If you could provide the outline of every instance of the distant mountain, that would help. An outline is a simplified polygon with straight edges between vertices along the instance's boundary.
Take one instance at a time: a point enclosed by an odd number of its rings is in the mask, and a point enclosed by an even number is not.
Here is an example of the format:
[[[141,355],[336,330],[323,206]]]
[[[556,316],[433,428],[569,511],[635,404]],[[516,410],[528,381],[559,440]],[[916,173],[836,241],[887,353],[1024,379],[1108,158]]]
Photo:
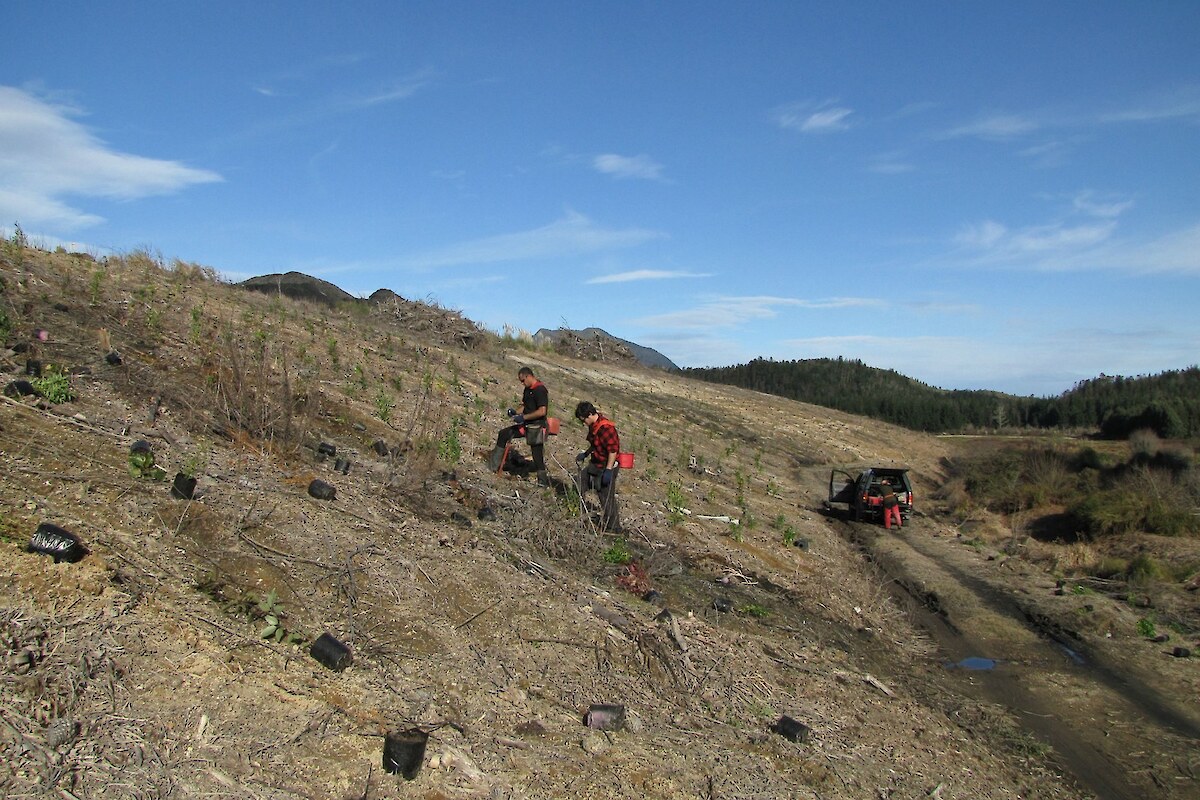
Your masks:
[[[329,305],[334,305],[347,301],[357,301],[358,299],[331,283],[296,271],[290,271],[284,274],[273,274],[254,277],[237,284],[244,288],[268,294],[281,294],[292,298],[319,302]]]
[[[532,338],[539,345],[548,342],[559,344],[564,338],[569,337],[587,342],[611,342],[626,348],[636,361],[645,366],[675,371],[679,371],[679,367],[668,358],[656,350],[614,336],[600,328],[590,327],[578,331],[563,328],[555,329],[539,329]]]

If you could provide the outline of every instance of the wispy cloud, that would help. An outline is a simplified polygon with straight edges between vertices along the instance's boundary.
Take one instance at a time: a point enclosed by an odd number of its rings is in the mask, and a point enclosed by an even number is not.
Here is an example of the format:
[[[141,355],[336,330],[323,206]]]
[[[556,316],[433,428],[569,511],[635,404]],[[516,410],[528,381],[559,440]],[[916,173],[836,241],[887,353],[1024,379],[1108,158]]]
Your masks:
[[[817,105],[810,103],[792,103],[777,107],[772,114],[776,122],[781,128],[807,133],[822,133],[842,131],[851,127],[848,118],[854,113],[852,109],[828,103]]]
[[[704,278],[711,277],[711,273],[696,273],[684,271],[654,270],[644,269],[594,277],[584,282],[588,284],[600,284],[621,283],[639,281],[690,278]]]
[[[903,174],[915,171],[916,167],[908,159],[904,153],[899,152],[879,153],[871,159],[867,166],[868,171],[884,175]]]
[[[477,239],[414,255],[403,260],[403,265],[408,267],[431,268],[523,260],[539,260],[560,257],[573,256],[637,246],[666,236],[663,232],[641,228],[610,229],[602,227],[584,215],[572,212],[561,219],[536,229]]]
[[[395,79],[375,92],[355,97],[347,98],[346,103],[350,108],[365,108],[389,103],[410,98],[430,83],[435,75],[433,70],[426,68],[406,76]]]
[[[1086,191],[1076,194],[1072,200],[1073,207],[1080,212],[1096,217],[1105,218],[1116,218],[1133,206],[1134,200],[1112,196],[1104,197],[1093,191]]]
[[[1200,87],[1191,86],[1152,98],[1132,107],[1101,115],[1100,121],[1110,123],[1127,123],[1150,122],[1179,119],[1200,119]]]
[[[1072,252],[1081,248],[1094,246],[1108,239],[1116,228],[1116,221],[1108,221],[1074,225],[1055,223],[1010,230],[1000,223],[989,220],[966,228],[955,237],[955,242],[968,247],[990,251],[995,258],[1015,258],[1031,255],[1042,255],[1054,252]]]
[[[1044,142],[1027,147],[1019,151],[1019,155],[1028,159],[1037,167],[1048,168],[1058,167],[1065,163],[1071,150],[1070,145],[1066,142],[1058,140]]]
[[[1105,255],[1100,263],[1137,274],[1172,273],[1200,275],[1200,223],[1177,231],[1170,232],[1145,243],[1123,243]]]
[[[598,172],[618,178],[631,178],[651,180],[662,180],[663,166],[646,155],[628,156],[613,154],[602,154],[594,157],[593,166]]]
[[[994,220],[967,227],[954,240],[961,250],[955,258],[961,264],[965,251],[968,262],[982,266],[1058,271],[1110,270],[1136,275],[1166,273],[1200,275],[1200,223],[1149,239],[1117,238],[1117,220],[1110,219],[1076,225],[1060,223],[1029,227],[1011,231]]]
[[[192,185],[221,181],[222,177],[213,171],[191,168],[179,162],[148,158],[115,151],[74,120],[81,112],[67,106],[53,104],[14,87],[0,86],[0,217],[40,225],[58,225],[70,229],[93,225],[103,220],[99,216],[67,205],[62,198],[69,196],[102,197],[126,200],[175,192]]]
[[[641,318],[634,322],[639,325],[657,328],[692,329],[731,328],[757,320],[775,318],[781,309],[794,308],[813,310],[821,310],[883,306],[884,301],[873,298],[852,298],[848,297],[813,300],[767,296],[729,296],[714,298],[694,308]]]
[[[991,140],[1003,140],[1012,139],[1035,131],[1041,126],[1029,118],[1017,115],[998,114],[980,118],[976,120],[944,131],[943,138],[975,137]]]
[[[1111,270],[1137,275],[1161,273],[1200,274],[1200,222],[1151,237],[1119,236],[1119,218],[1135,205],[1132,198],[1090,191],[1077,192],[1068,199],[1071,210],[1063,219],[1044,224],[1012,229],[1000,222],[991,219],[964,226],[953,238],[954,258],[959,264],[964,254],[973,264],[1054,271]]]

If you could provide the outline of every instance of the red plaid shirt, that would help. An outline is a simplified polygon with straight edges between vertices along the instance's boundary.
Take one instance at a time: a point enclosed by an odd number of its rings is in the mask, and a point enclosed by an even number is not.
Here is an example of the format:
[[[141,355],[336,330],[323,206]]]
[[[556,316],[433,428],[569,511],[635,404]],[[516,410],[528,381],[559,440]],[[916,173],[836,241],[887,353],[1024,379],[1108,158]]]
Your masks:
[[[591,459],[593,463],[602,466],[607,466],[609,455],[616,455],[620,450],[619,436],[614,423],[603,416],[599,415],[597,421],[590,426],[587,439],[591,447]]]

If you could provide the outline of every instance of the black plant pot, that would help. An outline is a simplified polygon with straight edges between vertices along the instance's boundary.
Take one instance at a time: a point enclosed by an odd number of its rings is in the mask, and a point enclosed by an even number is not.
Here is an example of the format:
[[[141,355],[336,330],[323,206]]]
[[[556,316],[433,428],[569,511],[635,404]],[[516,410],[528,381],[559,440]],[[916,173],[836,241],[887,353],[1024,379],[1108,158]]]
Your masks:
[[[400,773],[407,781],[415,779],[422,765],[428,739],[428,733],[418,728],[414,728],[403,731],[388,733],[385,738],[383,754],[383,767],[388,773],[395,774]]]
[[[74,534],[48,522],[42,522],[31,537],[29,548],[31,552],[41,553],[51,555],[54,559],[55,563],[64,562],[74,563],[83,558],[88,552],[78,537]]]
[[[810,731],[809,727],[787,715],[783,715],[775,724],[773,728],[775,732],[793,742],[803,743],[807,741]]]
[[[335,671],[341,671],[353,662],[353,655],[348,646],[338,640],[326,631],[312,643],[309,651],[311,656],[326,667]]]
[[[315,478],[310,484],[308,488],[308,494],[316,499],[323,500],[334,500],[336,497],[336,491],[335,487],[325,482]]]
[[[176,499],[180,499],[189,500],[193,500],[197,479],[182,472],[175,475],[171,491],[171,496]]]

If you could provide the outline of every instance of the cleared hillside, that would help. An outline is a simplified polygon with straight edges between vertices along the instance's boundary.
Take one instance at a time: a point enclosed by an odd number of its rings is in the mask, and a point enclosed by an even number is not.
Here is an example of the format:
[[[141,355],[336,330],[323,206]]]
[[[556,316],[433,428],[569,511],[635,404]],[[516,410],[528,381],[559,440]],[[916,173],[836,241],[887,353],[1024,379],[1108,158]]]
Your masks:
[[[947,450],[941,441],[830,410],[624,364],[579,361],[486,336],[462,336],[457,314],[441,327],[397,302],[332,307],[225,286],[192,264],[163,265],[143,252],[106,260],[7,248],[2,272],[9,382],[63,368],[75,398],[6,397],[0,404],[0,510],[3,514],[0,617],[6,663],[0,699],[0,785],[9,796],[355,797],[1081,797],[1011,712],[965,695],[841,522],[820,513],[831,465],[904,463],[913,469],[920,498],[933,494]],[[638,464],[619,478],[626,539],[599,536],[562,484],[584,439],[569,410],[590,399],[616,421]],[[564,432],[547,447],[556,489],[486,472],[481,458],[519,395],[516,370],[530,364],[547,384]],[[429,734],[426,756],[412,783],[380,769],[385,734],[416,727]],[[74,564],[26,551],[32,533],[45,521],[78,535],[90,553]],[[328,670],[308,654],[312,641],[326,631],[351,648],[354,662],[342,672]],[[582,719],[592,704],[623,704],[628,722],[619,732],[588,729]],[[131,466],[131,447],[147,441],[166,480]],[[194,500],[172,498],[169,479],[181,469],[198,477]],[[773,729],[784,714],[807,727],[797,742]],[[334,500],[317,500],[306,491],[315,478],[336,487]],[[282,635],[264,637],[271,615]]]

